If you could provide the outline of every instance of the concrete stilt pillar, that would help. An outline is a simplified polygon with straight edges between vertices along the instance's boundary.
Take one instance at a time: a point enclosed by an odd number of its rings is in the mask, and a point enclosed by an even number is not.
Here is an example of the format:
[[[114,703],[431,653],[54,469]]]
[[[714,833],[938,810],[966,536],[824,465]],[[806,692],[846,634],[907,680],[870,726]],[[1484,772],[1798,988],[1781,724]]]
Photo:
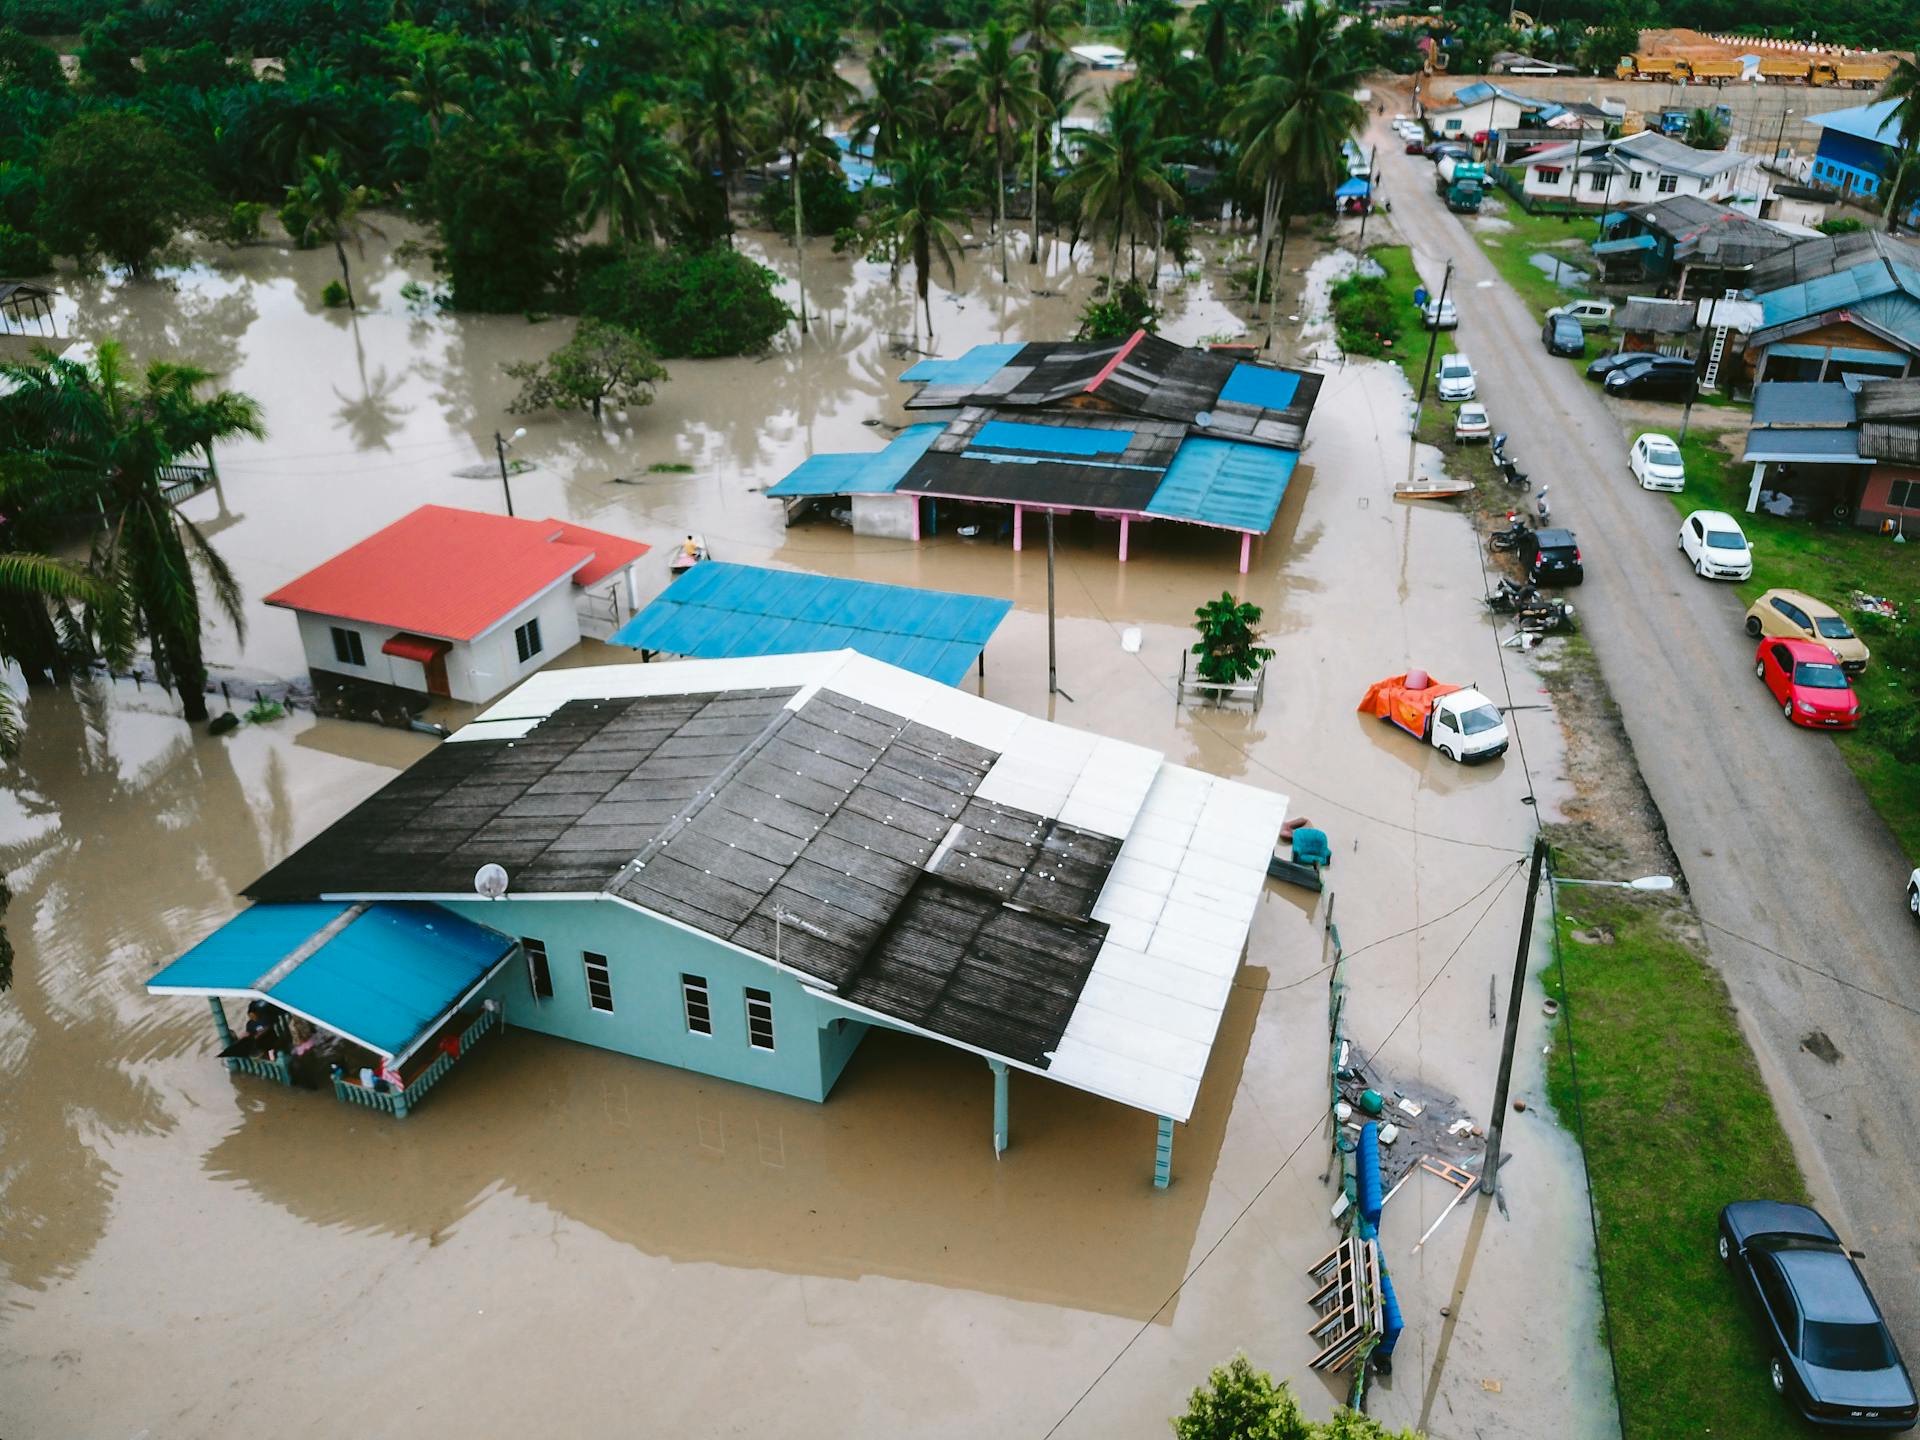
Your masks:
[[[1009,1142],[1009,1075],[1006,1063],[999,1060],[989,1059],[988,1063],[993,1074],[994,1092],[994,1149],[997,1156],[1005,1151]]]
[[[1022,548],[1024,507],[1017,504],[1014,507],[1013,530],[1013,550],[1018,553]]]
[[[1121,563],[1125,563],[1128,558],[1130,517],[1123,515],[1120,520],[1119,547],[1118,558]]]
[[[919,542],[922,537],[921,529],[922,521],[921,509],[924,502],[916,494],[908,497],[910,508],[910,539],[914,542]]]
[[[1239,573],[1244,574],[1248,573],[1250,560],[1251,532],[1243,532],[1240,550],[1239,563]]]
[[[1170,1185],[1174,1122],[1171,1117],[1161,1116],[1158,1120],[1154,1173],[1154,1188],[1165,1189]]]

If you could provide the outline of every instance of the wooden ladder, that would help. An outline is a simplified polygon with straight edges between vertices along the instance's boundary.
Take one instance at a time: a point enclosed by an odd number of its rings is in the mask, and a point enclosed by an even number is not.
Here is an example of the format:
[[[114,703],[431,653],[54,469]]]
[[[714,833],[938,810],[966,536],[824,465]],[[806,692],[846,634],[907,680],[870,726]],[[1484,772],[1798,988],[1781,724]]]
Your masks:
[[[1365,1342],[1380,1335],[1382,1323],[1377,1247],[1373,1240],[1348,1236],[1308,1271],[1310,1278],[1322,1282],[1309,1301],[1319,1316],[1306,1333],[1324,1346],[1309,1364],[1315,1369],[1342,1370],[1359,1354]]]

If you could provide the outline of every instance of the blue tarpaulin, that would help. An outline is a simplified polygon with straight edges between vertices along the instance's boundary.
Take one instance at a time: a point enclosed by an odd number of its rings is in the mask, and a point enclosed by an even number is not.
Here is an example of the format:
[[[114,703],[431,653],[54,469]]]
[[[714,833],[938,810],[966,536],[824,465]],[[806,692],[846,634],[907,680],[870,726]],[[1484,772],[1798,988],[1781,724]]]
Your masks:
[[[903,430],[889,445],[879,452],[819,454],[810,457],[764,493],[775,498],[862,494],[891,494],[901,479],[946,427],[938,422],[912,425]]]
[[[516,947],[513,939],[431,904],[383,902],[367,904],[260,904],[243,912],[146,982],[151,993],[264,999],[390,1059],[403,1055],[503,963]]]
[[[951,685],[962,679],[1012,605],[1006,600],[708,561],[693,567],[613,636],[613,644],[697,658],[727,658],[848,648]]]
[[[1628,253],[1640,250],[1650,250],[1656,247],[1657,241],[1655,235],[1643,234],[1617,240],[1599,241],[1594,243],[1591,248],[1594,255],[1606,255]]]
[[[1353,177],[1339,184],[1335,193],[1335,199],[1343,199],[1367,196],[1370,192],[1370,184],[1365,178]]]
[[[1190,438],[1183,442],[1143,513],[1264,534],[1270,529],[1299,457],[1296,452],[1207,438]]]
[[[1133,430],[1059,425],[1041,425],[1012,421],[992,420],[981,425],[970,443],[976,448],[1031,451],[1051,454],[1090,456],[1124,453],[1133,438]]]
[[[1235,365],[1218,397],[1220,401],[1283,411],[1291,405],[1299,387],[1300,374],[1245,363]]]
[[[979,385],[989,380],[1025,348],[1023,343],[976,344],[961,356],[950,360],[926,359],[919,362],[897,377],[902,381],[942,385]]]

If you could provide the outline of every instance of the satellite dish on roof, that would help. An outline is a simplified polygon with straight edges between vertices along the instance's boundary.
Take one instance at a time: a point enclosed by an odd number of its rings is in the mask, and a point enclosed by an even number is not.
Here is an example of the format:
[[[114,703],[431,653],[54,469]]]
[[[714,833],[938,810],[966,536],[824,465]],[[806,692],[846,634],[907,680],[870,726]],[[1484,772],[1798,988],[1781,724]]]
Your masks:
[[[509,883],[508,872],[497,863],[489,863],[480,867],[475,873],[473,882],[475,891],[485,899],[500,899],[507,891]]]
[[[1209,428],[1213,422],[1213,417],[1210,411],[1198,411],[1195,416],[1193,423],[1200,428]]]

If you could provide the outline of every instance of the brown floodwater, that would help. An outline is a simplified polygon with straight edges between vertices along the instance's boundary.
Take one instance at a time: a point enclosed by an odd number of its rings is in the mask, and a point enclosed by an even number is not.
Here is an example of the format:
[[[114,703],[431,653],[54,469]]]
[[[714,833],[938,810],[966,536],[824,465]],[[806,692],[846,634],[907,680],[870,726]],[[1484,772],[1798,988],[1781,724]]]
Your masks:
[[[65,333],[204,364],[263,403],[270,436],[221,450],[221,488],[188,502],[247,590],[247,634],[215,629],[208,655],[221,674],[262,683],[299,675],[294,622],[259,596],[424,501],[497,509],[492,433],[526,423],[514,505],[665,543],[697,529],[720,558],[1007,596],[1016,606],[988,649],[984,693],[999,702],[1165,750],[1172,759],[1282,791],[1333,836],[1332,899],[1269,887],[1192,1122],[1177,1131],[1172,1188],[1151,1188],[1154,1119],[1023,1074],[1012,1084],[1012,1148],[995,1160],[986,1067],[931,1042],[874,1034],[819,1106],[525,1033],[485,1046],[403,1123],[224,1072],[204,1006],[144,995],[144,978],[235,913],[237,890],[428,749],[429,738],[297,714],[216,740],[183,725],[165,693],[124,680],[33,699],[0,806],[18,970],[0,1027],[0,1436],[389,1434],[408,1429],[815,1435],[1154,1436],[1206,1369],[1242,1348],[1326,1414],[1345,1388],[1308,1370],[1306,1269],[1332,1244],[1324,1110],[1327,904],[1350,952],[1348,1029],[1382,1069],[1483,1121],[1497,1050],[1487,986],[1510,965],[1532,809],[1559,794],[1559,736],[1535,678],[1483,622],[1477,543],[1458,517],[1390,501],[1408,462],[1405,384],[1385,366],[1332,364],[1303,464],[1244,580],[1232,537],[1164,524],[1137,528],[1124,566],[1113,526],[1076,518],[1058,526],[1059,697],[1046,692],[1045,549],[943,535],[920,545],[854,536],[828,519],[789,528],[761,490],[814,450],[876,449],[903,415],[896,336],[914,337],[910,278],[811,246],[805,272],[815,327],[758,359],[675,363],[656,403],[624,417],[509,417],[503,363],[551,351],[571,323],[411,311],[399,221],[355,265],[360,317],[319,308],[332,257],[267,245],[211,253],[149,285],[63,275]],[[1464,1207],[1417,1257],[1410,1248],[1451,1194],[1416,1180],[1393,1202],[1382,1238],[1410,1325],[1374,1413],[1442,1435],[1612,1434],[1577,1151],[1537,1106],[1509,1126],[1508,1217]],[[1105,257],[1059,248],[1003,288],[978,246],[934,300],[934,350],[1067,334]],[[1521,746],[1487,768],[1461,769],[1353,712],[1367,683],[1414,662],[1514,703]],[[1171,690],[1195,605],[1226,587],[1265,606],[1275,656],[1262,709],[1178,709]],[[1164,332],[1183,342],[1244,331],[1218,262],[1166,277]],[[1284,357],[1326,350],[1303,232],[1281,298]],[[1544,1024],[1530,1001],[1517,1091],[1539,1099]],[[742,242],[791,276],[792,248],[752,235]],[[567,663],[633,658],[589,645]],[[665,586],[665,554],[654,554],[644,588]]]

